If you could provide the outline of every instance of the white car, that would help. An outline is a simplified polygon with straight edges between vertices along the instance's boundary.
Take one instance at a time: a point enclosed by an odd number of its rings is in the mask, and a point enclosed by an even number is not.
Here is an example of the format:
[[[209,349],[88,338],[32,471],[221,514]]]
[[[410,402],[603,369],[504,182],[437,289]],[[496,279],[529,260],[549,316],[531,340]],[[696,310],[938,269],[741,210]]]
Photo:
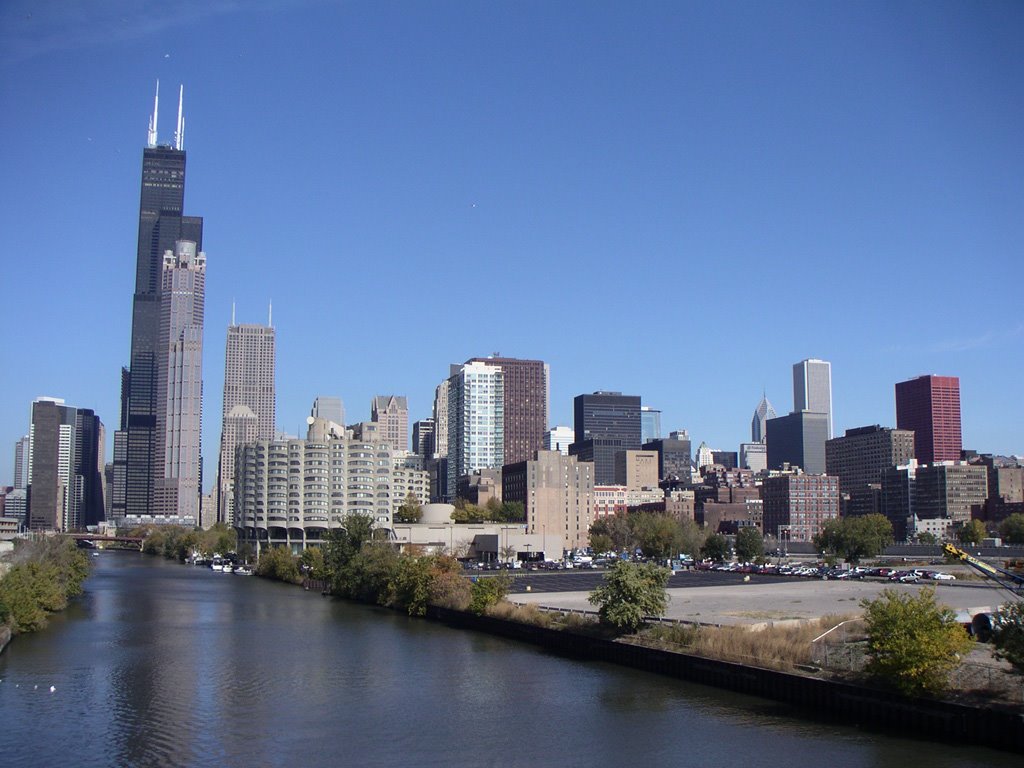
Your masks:
[[[937,572],[931,577],[937,581],[952,581],[957,580],[955,576],[951,574],[939,572]]]

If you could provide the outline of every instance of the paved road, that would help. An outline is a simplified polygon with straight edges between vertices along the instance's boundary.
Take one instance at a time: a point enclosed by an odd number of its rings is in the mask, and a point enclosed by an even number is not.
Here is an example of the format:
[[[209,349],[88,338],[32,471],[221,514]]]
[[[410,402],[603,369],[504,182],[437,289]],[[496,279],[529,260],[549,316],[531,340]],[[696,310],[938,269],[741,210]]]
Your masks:
[[[605,571],[601,570],[573,570],[571,571],[529,572],[518,575],[510,592],[514,594],[527,592],[540,593],[591,591],[602,583]],[[743,584],[745,574],[714,571],[681,571],[670,578],[668,588],[723,586]],[[792,577],[773,575],[749,574],[749,583],[768,584],[791,581]]]

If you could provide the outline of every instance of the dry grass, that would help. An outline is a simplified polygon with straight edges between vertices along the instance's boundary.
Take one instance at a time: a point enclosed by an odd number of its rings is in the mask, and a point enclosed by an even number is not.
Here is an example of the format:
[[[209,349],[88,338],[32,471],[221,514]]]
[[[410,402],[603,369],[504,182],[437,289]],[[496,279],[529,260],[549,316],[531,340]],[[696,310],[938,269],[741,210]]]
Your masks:
[[[544,627],[550,627],[554,622],[554,614],[542,611],[535,604],[516,604],[503,600],[487,609],[486,615],[499,619]]]
[[[812,641],[827,630],[850,617],[827,616],[820,619],[779,627],[770,627],[757,631],[741,626],[707,627],[658,625],[647,629],[634,638],[634,642],[711,658],[778,670],[791,670],[798,666],[812,664]]]

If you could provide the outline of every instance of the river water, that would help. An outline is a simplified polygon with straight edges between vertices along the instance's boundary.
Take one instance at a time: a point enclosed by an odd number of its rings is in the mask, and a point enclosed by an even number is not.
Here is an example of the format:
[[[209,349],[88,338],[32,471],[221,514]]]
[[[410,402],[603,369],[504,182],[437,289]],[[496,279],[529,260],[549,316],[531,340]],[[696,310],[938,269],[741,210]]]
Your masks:
[[[1019,755],[897,738],[797,718],[786,706],[603,664],[576,662],[507,640],[449,628],[384,610],[338,602],[289,586],[180,565],[138,553],[106,552],[95,558],[85,594],[40,633],[17,637],[0,656],[0,766],[566,766],[737,766],[950,767],[1019,765]]]

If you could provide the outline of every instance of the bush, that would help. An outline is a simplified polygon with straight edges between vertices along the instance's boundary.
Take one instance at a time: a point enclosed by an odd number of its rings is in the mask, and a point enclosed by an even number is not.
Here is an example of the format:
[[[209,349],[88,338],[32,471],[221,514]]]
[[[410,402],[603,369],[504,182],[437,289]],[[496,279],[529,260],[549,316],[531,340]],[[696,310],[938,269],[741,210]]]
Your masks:
[[[871,677],[890,685],[906,695],[937,694],[947,688],[949,674],[960,662],[960,657],[971,649],[973,641],[958,623],[952,610],[936,603],[934,589],[923,589],[914,595],[887,589],[876,600],[863,600],[868,637],[868,662],[866,670]]]
[[[506,597],[512,585],[512,577],[505,571],[497,576],[480,578],[471,585],[471,600],[469,604],[469,609],[478,615],[482,615],[491,607]]]
[[[1009,662],[1019,674],[1024,674],[1024,602],[1017,602],[1003,605],[994,616],[993,626],[992,643],[996,650],[996,656]]]
[[[668,597],[665,589],[670,573],[667,569],[659,567],[651,563],[635,563],[620,561],[612,565],[605,577],[605,583],[590,594],[589,602],[599,607],[599,618],[602,623],[626,631],[635,631],[644,624],[646,616],[661,616],[667,607]]]
[[[302,579],[298,565],[298,559],[292,555],[288,547],[275,547],[271,546],[264,549],[260,554],[256,569],[256,574],[263,577],[300,585]]]

